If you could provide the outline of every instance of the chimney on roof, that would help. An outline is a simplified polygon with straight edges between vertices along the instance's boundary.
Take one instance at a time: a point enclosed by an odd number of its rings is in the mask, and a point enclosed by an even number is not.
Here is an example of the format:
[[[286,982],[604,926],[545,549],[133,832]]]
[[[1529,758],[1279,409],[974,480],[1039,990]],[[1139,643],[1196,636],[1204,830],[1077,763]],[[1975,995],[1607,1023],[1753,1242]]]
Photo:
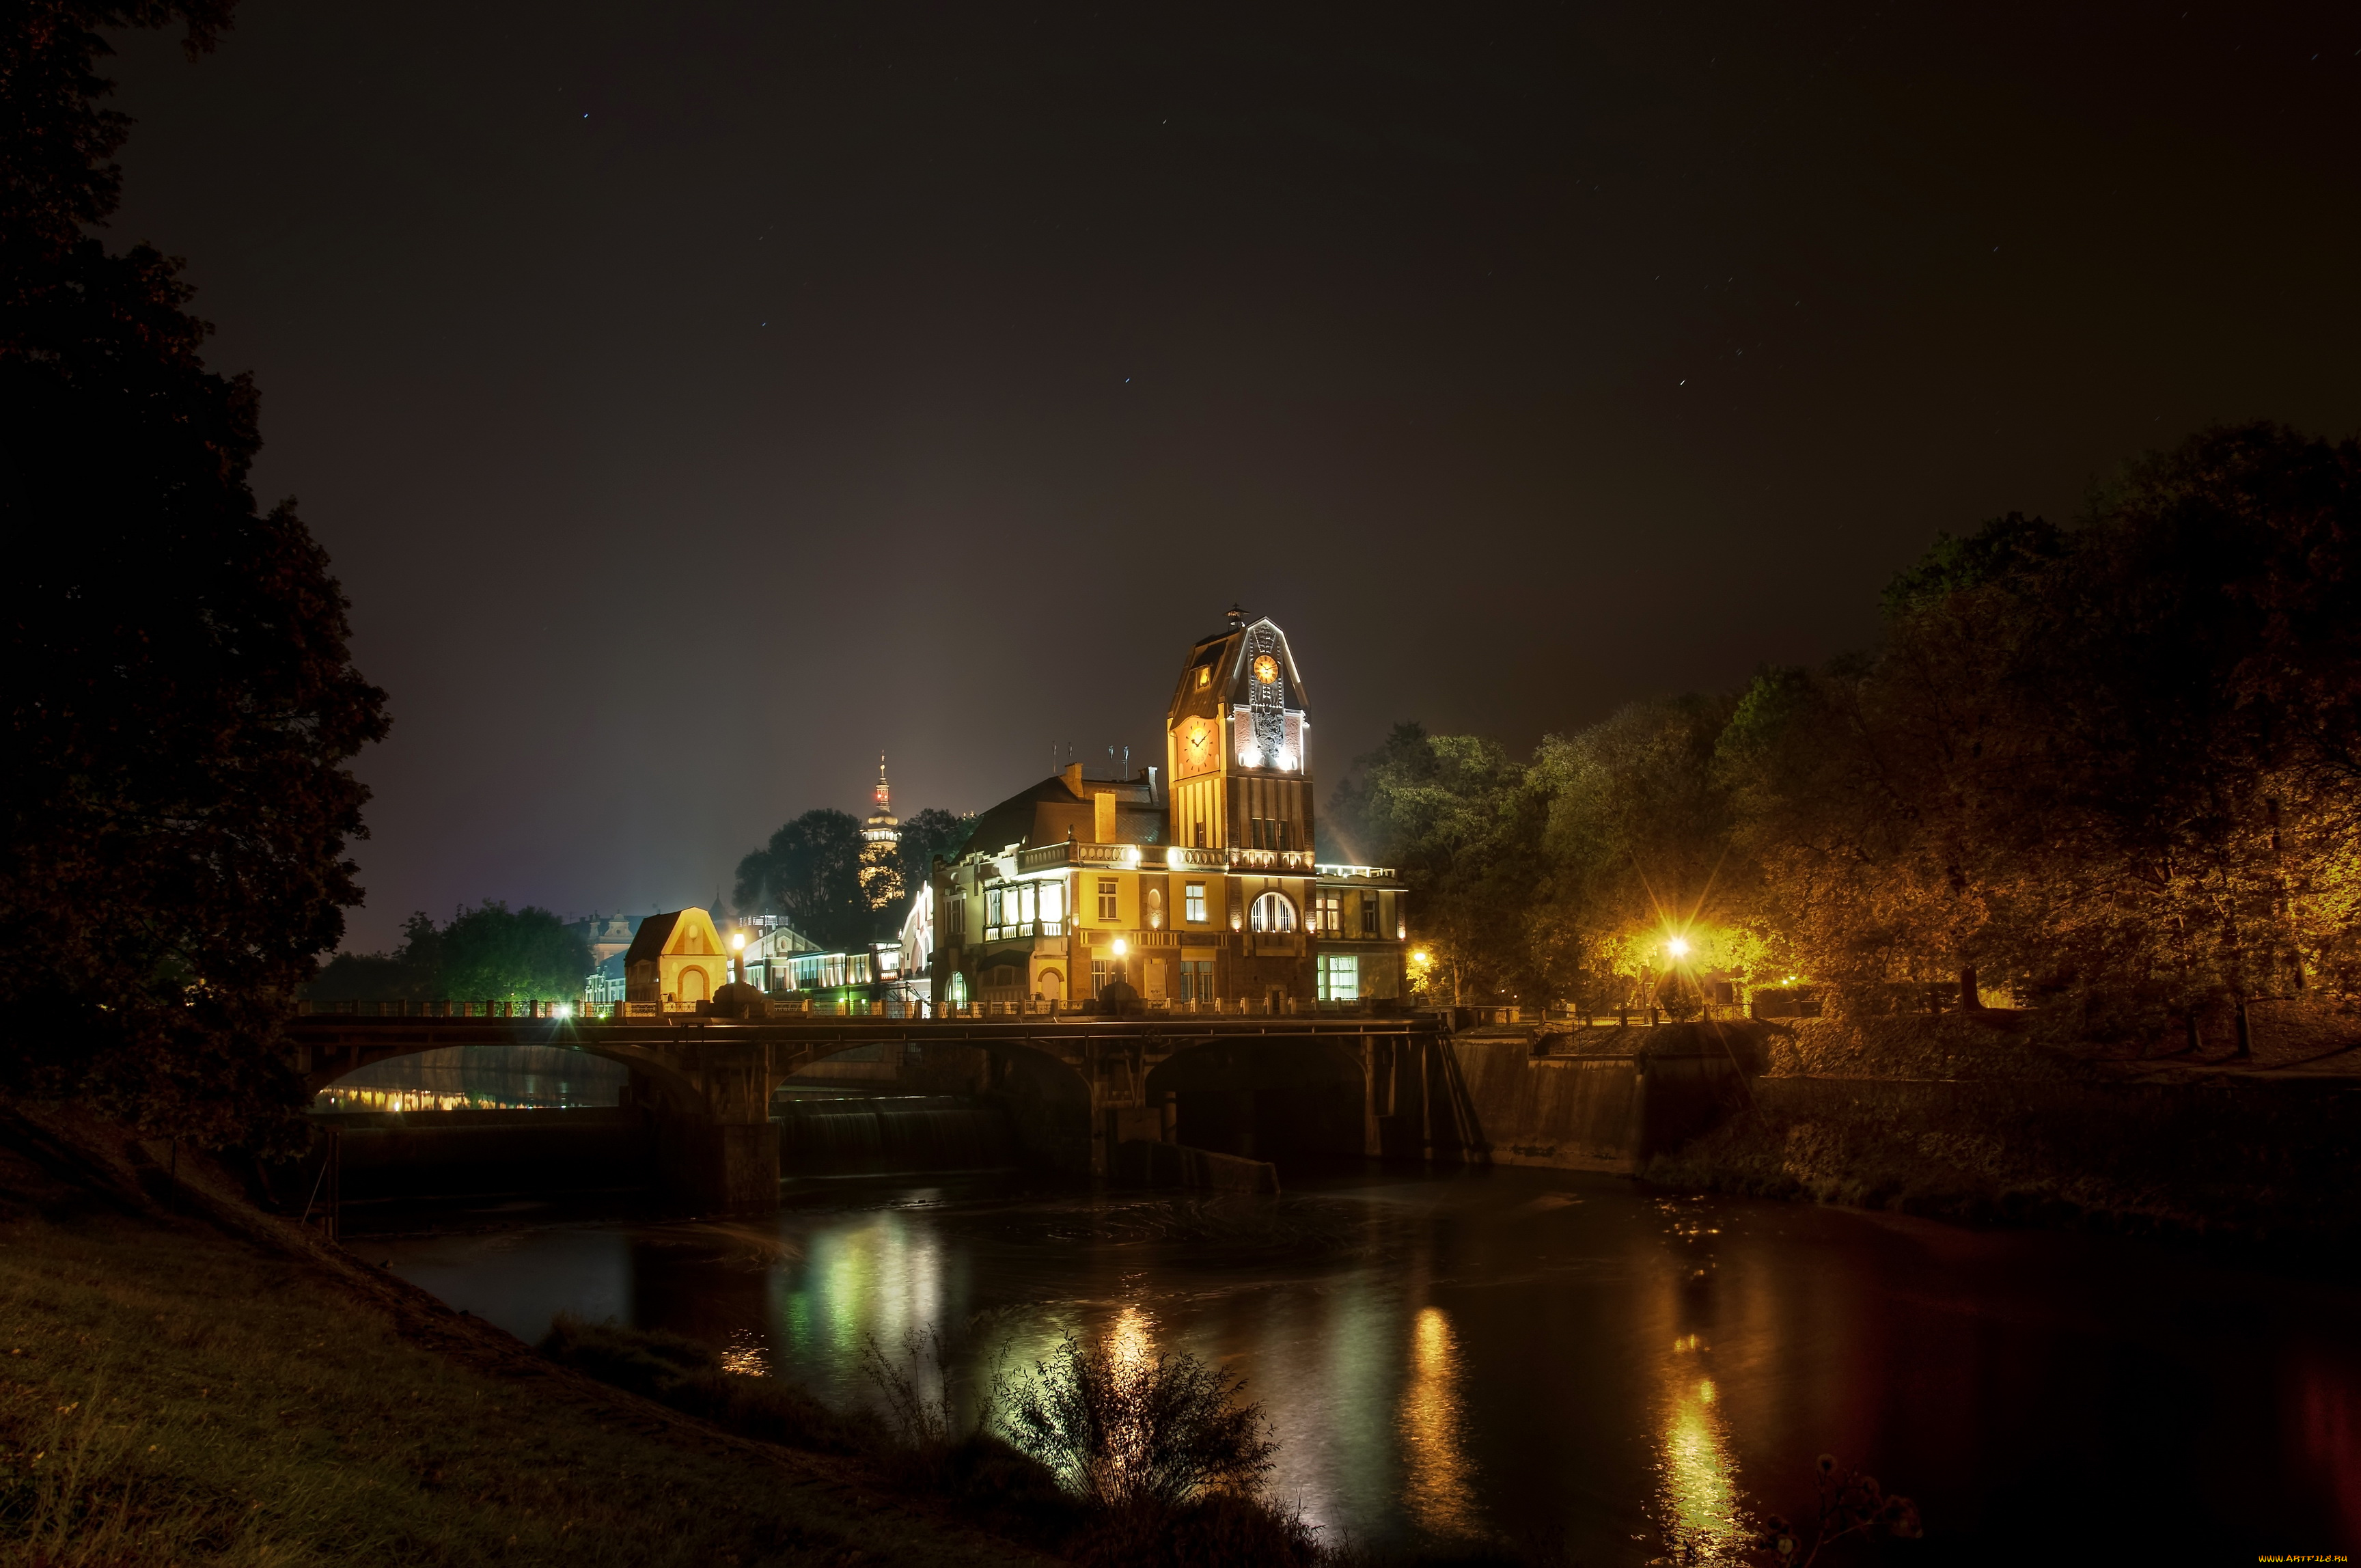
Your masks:
[[[1081,762],[1073,762],[1062,768],[1060,774],[1069,789],[1078,796],[1083,795],[1082,779],[1082,768]]]

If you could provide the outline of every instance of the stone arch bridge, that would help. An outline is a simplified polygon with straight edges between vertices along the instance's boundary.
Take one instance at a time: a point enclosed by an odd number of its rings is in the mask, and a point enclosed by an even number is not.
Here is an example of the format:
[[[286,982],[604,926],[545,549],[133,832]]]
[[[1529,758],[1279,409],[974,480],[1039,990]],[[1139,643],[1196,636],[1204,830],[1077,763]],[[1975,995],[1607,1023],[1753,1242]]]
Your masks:
[[[775,1206],[780,1171],[780,1130],[770,1111],[779,1085],[808,1066],[857,1046],[898,1046],[922,1064],[929,1087],[978,1092],[1004,1104],[1030,1158],[1075,1174],[1106,1172],[1124,1139],[1222,1143],[1231,1152],[1262,1156],[1282,1142],[1292,1150],[1345,1155],[1392,1153],[1384,1125],[1425,1110],[1443,1038],[1432,1015],[1224,1017],[745,1020],[691,1015],[599,1021],[542,1017],[427,1017],[313,1012],[289,1025],[295,1066],[313,1092],[373,1062],[448,1047],[531,1045],[575,1048],[622,1063],[631,1070],[631,1100],[654,1119],[663,1182],[682,1201],[725,1209]]]

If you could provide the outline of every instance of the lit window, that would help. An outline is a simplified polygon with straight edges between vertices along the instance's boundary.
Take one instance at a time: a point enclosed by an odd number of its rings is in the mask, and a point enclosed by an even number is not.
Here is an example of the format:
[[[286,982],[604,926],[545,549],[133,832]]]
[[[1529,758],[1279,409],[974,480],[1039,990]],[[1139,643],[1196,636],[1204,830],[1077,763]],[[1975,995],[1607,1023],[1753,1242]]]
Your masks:
[[[1118,880],[1115,878],[1099,878],[1098,883],[1097,901],[1099,920],[1111,922],[1118,919]]]
[[[1063,898],[1065,889],[1062,882],[1052,881],[1042,883],[1040,889],[1040,918],[1046,923],[1056,925],[1064,919]]]
[[[1004,902],[1004,891],[994,887],[986,892],[986,927],[997,927],[1003,924]]]
[[[1334,935],[1341,935],[1343,930],[1341,920],[1341,894],[1331,890],[1319,894],[1314,928]]]
[[[1379,937],[1379,902],[1376,894],[1365,894],[1361,902],[1362,933],[1365,937],[1374,938]]]
[[[1319,979],[1321,1000],[1350,1001],[1358,999],[1358,957],[1355,955],[1328,954],[1322,957]]]
[[[1284,934],[1292,932],[1296,927],[1296,911],[1293,904],[1282,894],[1273,892],[1262,894],[1251,905],[1249,919],[1252,929],[1258,933]]]
[[[1205,883],[1202,882],[1190,882],[1185,884],[1184,893],[1185,917],[1189,922],[1202,924],[1207,920]]]
[[[1180,965],[1180,1000],[1187,1002],[1209,1002],[1214,1000],[1213,981],[1213,964],[1212,960],[1183,960]]]

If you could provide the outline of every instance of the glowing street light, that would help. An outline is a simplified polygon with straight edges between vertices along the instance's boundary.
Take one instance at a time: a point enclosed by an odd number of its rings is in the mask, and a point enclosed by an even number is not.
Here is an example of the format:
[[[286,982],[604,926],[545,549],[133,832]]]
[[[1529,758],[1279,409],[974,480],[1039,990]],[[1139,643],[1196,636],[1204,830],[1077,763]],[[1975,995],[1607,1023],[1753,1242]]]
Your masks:
[[[740,931],[732,934],[730,940],[732,948],[736,950],[742,950],[746,944],[747,938],[745,932]]]
[[[1689,945],[1684,938],[1675,937],[1668,941],[1667,948],[1668,953],[1675,959],[1686,957],[1689,950]]]
[[[1126,939],[1118,937],[1114,941],[1112,945],[1113,954],[1118,959],[1125,957],[1127,952],[1127,943]]]

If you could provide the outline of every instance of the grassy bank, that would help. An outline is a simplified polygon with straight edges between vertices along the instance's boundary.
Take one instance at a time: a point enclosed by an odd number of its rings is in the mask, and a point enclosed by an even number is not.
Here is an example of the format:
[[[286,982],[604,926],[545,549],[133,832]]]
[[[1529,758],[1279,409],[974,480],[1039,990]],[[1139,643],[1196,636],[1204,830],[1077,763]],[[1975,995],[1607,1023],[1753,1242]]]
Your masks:
[[[185,1162],[175,1184],[152,1165],[159,1151],[98,1140],[89,1127],[0,1115],[0,1562],[50,1564],[269,1563],[1018,1563],[1044,1559],[903,1492],[855,1459],[751,1441],[563,1368],[510,1337],[246,1207],[229,1184]]]
[[[1750,1098],[1714,1132],[1649,1162],[1642,1178],[1662,1185],[1885,1208],[1971,1223],[2088,1225],[2136,1234],[2224,1236],[2299,1243],[2344,1241],[2361,1234],[2361,1086],[2340,1080],[2276,1080],[2223,1075],[2205,1080],[2158,1081],[2135,1072],[2123,1057],[2080,1049],[2037,1020],[1919,1018],[1856,1025],[1818,1021],[1773,1041],[1771,1075],[1754,1081]]]
[[[0,1563],[134,1568],[164,1563],[983,1564],[1069,1562],[1093,1568],[1339,1568],[1366,1563],[1258,1497],[1225,1490],[1084,1502],[1049,1466],[986,1431],[960,1430],[880,1353],[879,1368],[900,1416],[831,1409],[792,1383],[732,1372],[716,1350],[674,1335],[564,1320],[533,1348],[247,1202],[238,1181],[220,1168],[126,1138],[101,1123],[0,1106]],[[1189,1446],[1186,1423],[1162,1431],[1166,1464]]]

